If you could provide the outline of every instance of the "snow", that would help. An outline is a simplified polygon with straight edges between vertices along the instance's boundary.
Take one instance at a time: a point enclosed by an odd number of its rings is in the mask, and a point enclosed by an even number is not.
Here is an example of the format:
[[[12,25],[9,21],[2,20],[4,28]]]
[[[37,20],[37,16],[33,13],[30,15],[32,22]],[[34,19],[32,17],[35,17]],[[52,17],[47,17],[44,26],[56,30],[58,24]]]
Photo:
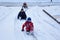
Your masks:
[[[44,9],[52,15],[56,15],[60,15],[59,13],[60,13],[59,9],[60,11],[60,6],[55,6],[41,7],[36,6],[34,7],[29,7],[26,11],[27,16],[32,18],[32,22],[34,23],[34,33],[37,39],[38,40],[60,40],[60,24],[59,24],[56,22],[41,10]],[[21,8],[22,7],[6,7],[0,6],[0,40],[36,40],[36,39],[29,35],[26,35],[26,32],[22,32],[21,30],[22,24],[26,21],[24,20],[18,20],[17,17],[18,14]]]
[[[51,0],[0,0],[0,2],[50,2]],[[52,0],[54,2],[60,2],[60,0]]]
[[[60,10],[59,12],[60,8],[59,9],[60,6],[51,6],[49,7],[45,7],[45,10],[51,14],[52,15],[60,15]]]
[[[49,2],[51,0],[0,0],[0,2]],[[58,0],[58,1],[59,1],[60,0]]]

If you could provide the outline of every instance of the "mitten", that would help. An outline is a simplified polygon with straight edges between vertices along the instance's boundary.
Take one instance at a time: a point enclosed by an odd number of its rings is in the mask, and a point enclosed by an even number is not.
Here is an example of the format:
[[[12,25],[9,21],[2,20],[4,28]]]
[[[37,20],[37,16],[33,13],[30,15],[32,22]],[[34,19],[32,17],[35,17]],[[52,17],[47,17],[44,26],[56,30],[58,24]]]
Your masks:
[[[21,30],[24,31],[24,29]]]

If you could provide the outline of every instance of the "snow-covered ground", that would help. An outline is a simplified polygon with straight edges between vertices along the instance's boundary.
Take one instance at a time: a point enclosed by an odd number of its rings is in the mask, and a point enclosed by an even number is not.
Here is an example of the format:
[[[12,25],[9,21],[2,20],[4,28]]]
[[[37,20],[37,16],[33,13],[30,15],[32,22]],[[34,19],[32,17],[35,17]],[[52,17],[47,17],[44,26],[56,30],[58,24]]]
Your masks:
[[[29,7],[26,11],[27,16],[32,18],[32,22],[34,23],[34,33],[37,39],[38,40],[60,40],[60,24],[59,24],[56,22],[41,10],[44,9],[48,12],[53,16],[54,15],[60,15],[60,6],[55,6],[41,7],[36,6],[34,7]],[[0,6],[0,40],[36,40],[36,39],[29,35],[30,36],[26,35],[26,33],[21,31],[21,27],[24,22],[25,22],[25,20],[21,20],[21,21],[17,19],[17,16],[21,8],[22,7],[6,7]]]

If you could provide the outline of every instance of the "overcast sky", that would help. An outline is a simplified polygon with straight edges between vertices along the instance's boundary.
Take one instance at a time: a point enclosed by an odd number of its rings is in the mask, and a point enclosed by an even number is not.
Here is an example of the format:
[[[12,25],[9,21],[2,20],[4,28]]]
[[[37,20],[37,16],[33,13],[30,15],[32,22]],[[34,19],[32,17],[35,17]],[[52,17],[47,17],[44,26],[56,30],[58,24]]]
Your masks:
[[[0,0],[0,2],[50,2],[50,0]],[[60,0],[52,0],[55,2],[60,2]]]

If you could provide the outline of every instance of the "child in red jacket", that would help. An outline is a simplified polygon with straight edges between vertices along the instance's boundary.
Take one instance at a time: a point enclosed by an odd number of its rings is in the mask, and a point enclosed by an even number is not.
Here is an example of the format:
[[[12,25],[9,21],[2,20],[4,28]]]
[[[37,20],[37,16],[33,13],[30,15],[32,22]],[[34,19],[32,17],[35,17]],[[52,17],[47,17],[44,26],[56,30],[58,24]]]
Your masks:
[[[22,25],[22,31],[24,31],[24,27],[26,27],[26,30],[27,34],[31,33],[32,35],[34,28],[32,21],[31,23],[31,18],[29,17],[26,22]]]

